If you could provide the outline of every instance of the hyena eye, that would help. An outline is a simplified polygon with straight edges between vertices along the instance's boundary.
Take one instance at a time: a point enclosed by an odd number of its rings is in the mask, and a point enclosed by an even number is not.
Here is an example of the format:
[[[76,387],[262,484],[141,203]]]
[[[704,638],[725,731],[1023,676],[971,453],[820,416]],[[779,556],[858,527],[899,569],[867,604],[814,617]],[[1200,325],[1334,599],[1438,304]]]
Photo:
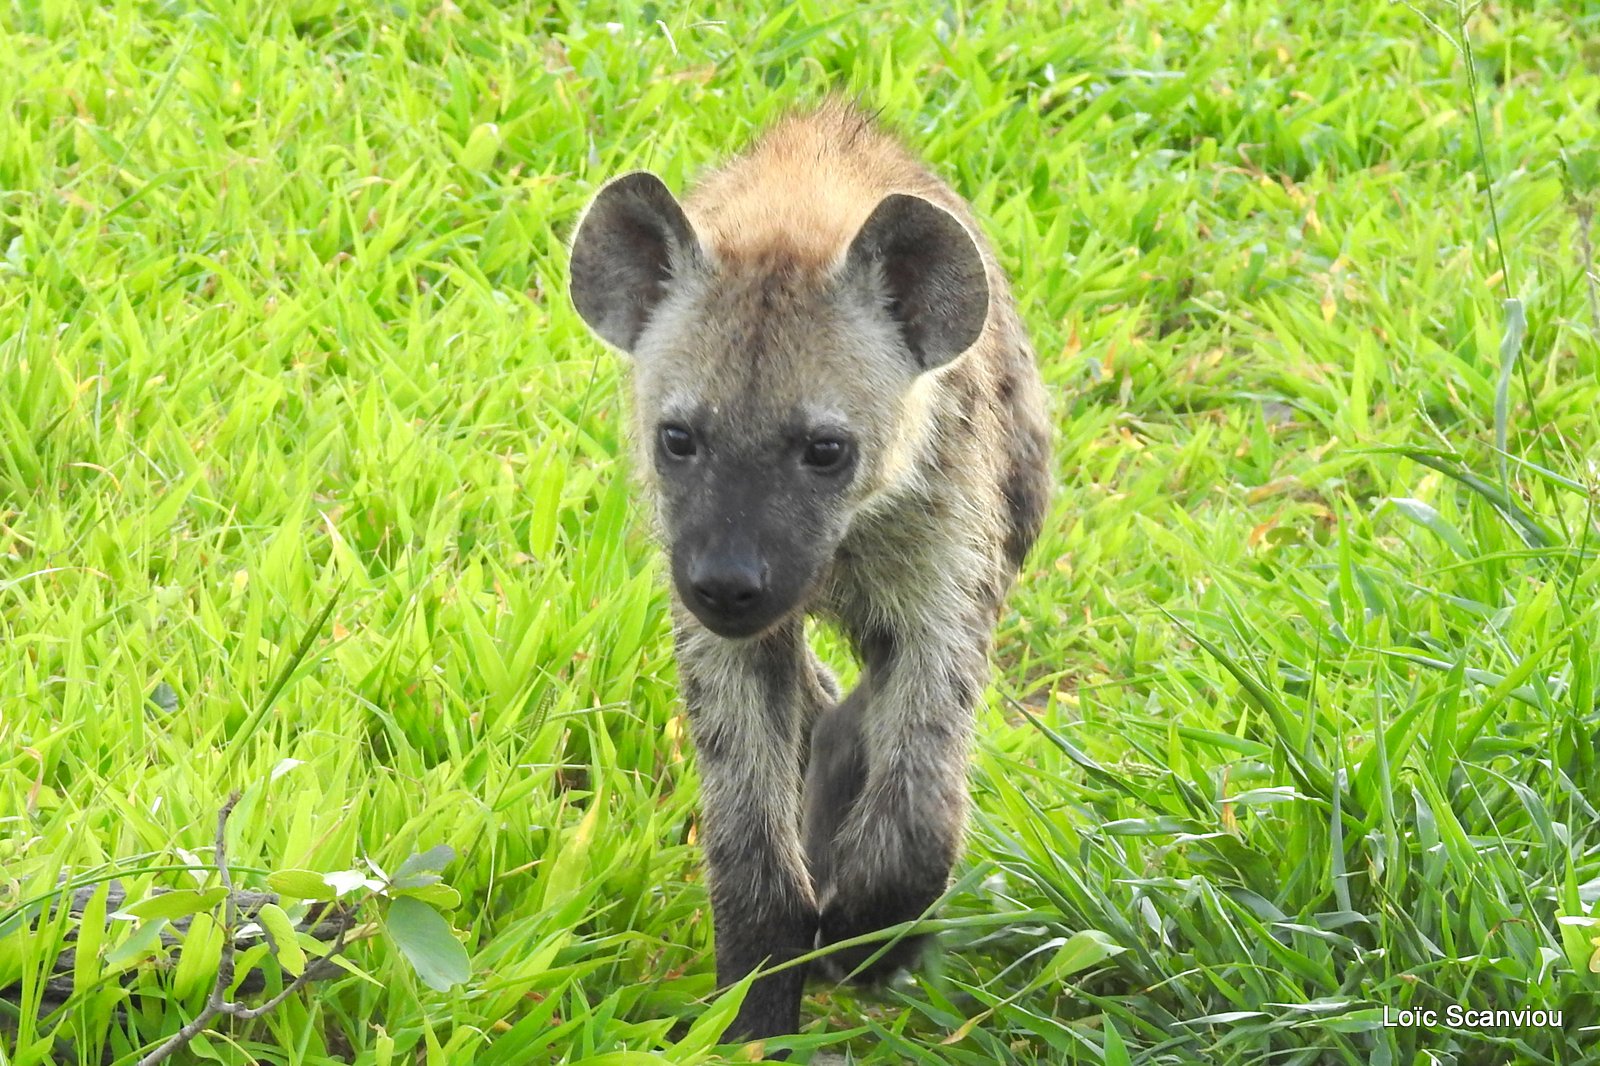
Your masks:
[[[802,457],[804,464],[819,471],[830,471],[840,469],[850,457],[850,447],[847,441],[830,437],[812,439],[807,445]]]
[[[692,433],[683,426],[672,424],[661,425],[659,432],[660,447],[669,455],[676,458],[688,458],[696,453],[696,444]]]

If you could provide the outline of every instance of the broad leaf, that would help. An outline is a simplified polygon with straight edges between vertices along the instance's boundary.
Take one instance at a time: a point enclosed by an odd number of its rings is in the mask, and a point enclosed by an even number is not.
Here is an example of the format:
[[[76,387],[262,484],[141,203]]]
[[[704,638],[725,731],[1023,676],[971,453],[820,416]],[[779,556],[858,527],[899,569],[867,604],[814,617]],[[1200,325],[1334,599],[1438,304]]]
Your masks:
[[[470,962],[464,947],[456,938],[449,924],[437,910],[415,899],[400,897],[391,902],[386,919],[387,930],[424,983],[436,991],[445,991],[458,984],[465,983],[470,975]]]

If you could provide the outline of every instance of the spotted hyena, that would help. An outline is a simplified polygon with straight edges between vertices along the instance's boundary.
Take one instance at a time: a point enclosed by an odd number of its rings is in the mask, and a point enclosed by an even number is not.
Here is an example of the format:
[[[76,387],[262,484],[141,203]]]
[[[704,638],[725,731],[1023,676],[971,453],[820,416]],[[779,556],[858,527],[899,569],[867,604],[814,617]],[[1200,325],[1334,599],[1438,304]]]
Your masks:
[[[670,562],[678,666],[700,773],[719,979],[723,984],[826,945],[919,917],[943,893],[964,832],[968,752],[998,607],[1040,528],[1049,491],[1049,432],[1040,377],[1006,280],[968,205],[911,152],[852,104],[836,100],[784,118],[680,201],[650,172],[628,173],[603,186],[577,227],[571,251],[571,297],[598,336],[631,356],[637,464]],[[804,973],[795,967],[755,981],[729,1034],[750,1037],[795,1032]],[[806,616],[828,619],[849,637],[863,665],[861,683],[845,697],[805,640]],[[877,978],[914,959],[916,942],[903,941],[858,976]],[[879,945],[830,954],[830,971],[856,971]]]

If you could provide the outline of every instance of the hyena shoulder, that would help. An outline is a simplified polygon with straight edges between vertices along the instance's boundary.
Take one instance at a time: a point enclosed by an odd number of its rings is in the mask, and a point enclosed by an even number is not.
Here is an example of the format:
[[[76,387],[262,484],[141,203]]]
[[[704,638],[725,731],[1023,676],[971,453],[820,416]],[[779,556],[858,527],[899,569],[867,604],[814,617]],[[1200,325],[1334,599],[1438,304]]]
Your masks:
[[[971,216],[964,202],[911,152],[864,111],[835,96],[814,109],[790,113],[760,136],[748,149],[701,178],[684,202],[685,212],[717,259],[732,264],[750,264],[757,269],[776,258],[788,258],[800,269],[825,270],[834,265],[886,194],[905,193],[927,198],[971,224]]]

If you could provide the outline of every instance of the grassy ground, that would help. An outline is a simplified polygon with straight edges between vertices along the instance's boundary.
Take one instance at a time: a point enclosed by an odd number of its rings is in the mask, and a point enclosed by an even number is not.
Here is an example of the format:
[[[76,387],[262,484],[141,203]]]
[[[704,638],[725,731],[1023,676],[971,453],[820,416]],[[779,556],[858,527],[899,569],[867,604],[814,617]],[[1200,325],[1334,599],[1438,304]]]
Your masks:
[[[973,780],[978,810],[937,962],[876,998],[817,988],[798,1047],[875,1062],[1594,1062],[1600,1055],[1595,915],[1600,894],[1600,551],[1600,344],[1578,219],[1599,196],[1600,12],[1586,3],[1497,3],[1473,17],[1486,181],[1462,56],[1412,8],[1377,0],[1330,5],[1207,2],[948,7],[727,4],[716,21],[678,2],[597,17],[585,6],[251,4],[11,4],[0,16],[0,980],[0,1063],[133,1061],[201,1009],[219,944],[200,935],[177,969],[139,962],[133,921],[79,952],[73,998],[39,1013],[42,982],[76,924],[35,905],[63,877],[196,887],[225,795],[243,790],[227,839],[237,881],[259,887],[269,871],[383,869],[440,843],[456,850],[437,895],[471,957],[466,983],[434,991],[379,927],[352,948],[353,973],[193,1043],[176,1061],[513,1063],[699,1060],[714,1036],[709,916],[694,838],[695,770],[675,696],[661,572],[618,457],[622,365],[588,337],[565,298],[563,237],[595,184],[627,167],[654,166],[676,187],[787,103],[838,85],[865,93],[977,204],[1014,276],[1059,413],[1059,500],[1004,622]],[[1386,1008],[1562,1007],[1563,1029],[1384,1028]],[[1505,295],[1525,301],[1527,336],[1502,373]]]

